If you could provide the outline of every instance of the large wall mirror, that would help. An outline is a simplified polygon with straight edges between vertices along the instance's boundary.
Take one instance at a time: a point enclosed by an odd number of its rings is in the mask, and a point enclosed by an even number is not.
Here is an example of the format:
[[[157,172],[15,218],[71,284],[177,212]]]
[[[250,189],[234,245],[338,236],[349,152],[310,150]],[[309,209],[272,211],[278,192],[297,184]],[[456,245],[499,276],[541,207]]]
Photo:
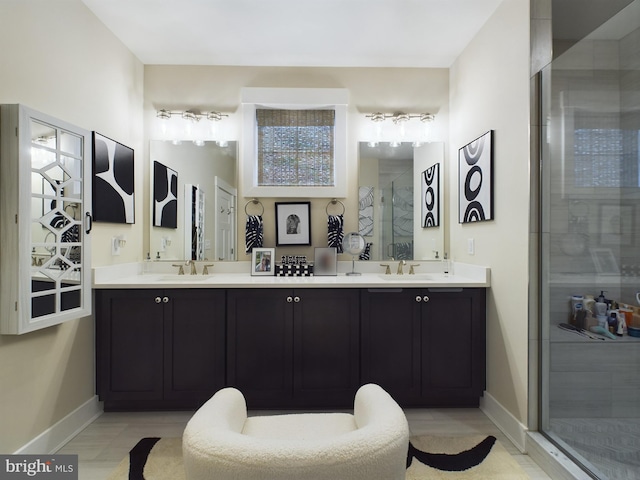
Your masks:
[[[370,245],[370,261],[397,260],[434,260],[443,258],[444,249],[444,232],[442,192],[444,169],[444,143],[434,142],[415,147],[410,141],[394,144],[383,142],[373,145],[366,142],[359,142],[359,231]],[[430,221],[425,222],[423,215],[426,210],[423,203],[436,210],[438,222],[436,226],[429,225]],[[425,189],[422,184],[425,172],[437,174],[429,177],[430,185]]]
[[[237,142],[229,142],[222,144],[207,141],[199,144],[190,141],[176,142],[152,140],[150,144],[150,218],[149,253],[152,259],[171,260],[186,260],[233,261],[237,259],[236,245],[237,227]]]

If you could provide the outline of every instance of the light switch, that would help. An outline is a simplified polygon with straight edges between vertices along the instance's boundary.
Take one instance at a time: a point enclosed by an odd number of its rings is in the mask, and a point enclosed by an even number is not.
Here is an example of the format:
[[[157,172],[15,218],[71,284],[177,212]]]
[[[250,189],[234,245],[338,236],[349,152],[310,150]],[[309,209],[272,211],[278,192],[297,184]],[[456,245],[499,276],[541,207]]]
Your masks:
[[[475,245],[474,238],[468,238],[467,241],[468,242],[468,246],[467,251],[469,255],[474,255],[475,253]]]

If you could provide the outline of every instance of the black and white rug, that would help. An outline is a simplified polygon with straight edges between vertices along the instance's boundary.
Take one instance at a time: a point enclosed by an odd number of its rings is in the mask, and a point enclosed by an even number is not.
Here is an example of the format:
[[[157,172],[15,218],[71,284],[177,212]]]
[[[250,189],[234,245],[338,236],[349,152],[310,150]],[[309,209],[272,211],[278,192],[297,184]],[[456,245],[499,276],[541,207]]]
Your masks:
[[[528,480],[528,476],[494,436],[458,436],[454,437],[432,436],[411,437],[407,460],[406,480],[458,479],[463,480]],[[185,480],[182,459],[182,438],[142,438],[107,480]]]

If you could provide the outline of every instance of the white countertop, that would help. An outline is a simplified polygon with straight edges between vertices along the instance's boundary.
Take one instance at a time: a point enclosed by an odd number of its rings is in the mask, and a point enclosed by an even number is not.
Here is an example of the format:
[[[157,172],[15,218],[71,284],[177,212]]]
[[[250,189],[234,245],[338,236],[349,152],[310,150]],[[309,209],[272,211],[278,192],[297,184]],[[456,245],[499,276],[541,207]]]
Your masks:
[[[443,274],[442,262],[408,262],[404,271],[408,272],[410,264],[418,265],[415,276],[408,274],[398,275],[394,272],[390,275],[384,275],[384,268],[379,266],[379,262],[357,262],[355,268],[362,275],[347,275],[351,270],[351,262],[339,262],[338,275],[330,276],[294,277],[254,276],[250,275],[250,262],[217,262],[213,268],[209,266],[210,275],[201,275],[202,267],[206,262],[197,262],[199,275],[188,275],[189,269],[185,268],[186,275],[177,275],[176,262],[146,262],[94,268],[92,286],[96,289],[141,288],[379,288],[425,287],[430,288],[469,288],[490,286],[490,269],[486,267],[457,263],[453,264],[453,274]]]

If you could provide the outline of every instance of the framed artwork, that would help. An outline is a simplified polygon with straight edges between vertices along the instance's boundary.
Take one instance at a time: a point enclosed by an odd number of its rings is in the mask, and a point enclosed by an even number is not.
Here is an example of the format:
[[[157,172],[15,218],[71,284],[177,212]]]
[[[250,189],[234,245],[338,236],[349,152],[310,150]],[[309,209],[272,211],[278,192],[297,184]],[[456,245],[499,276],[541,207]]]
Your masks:
[[[421,173],[421,187],[422,199],[421,204],[422,222],[422,228],[439,227],[440,223],[440,209],[439,202],[440,194],[439,189],[440,183],[439,179],[440,165],[441,164],[437,163]]]
[[[314,276],[333,276],[337,275],[337,248],[333,247],[314,248],[314,268],[313,270]]]
[[[158,227],[177,228],[177,202],[178,176],[177,172],[166,166],[154,160],[153,169],[153,226]]]
[[[612,250],[608,248],[591,248],[590,251],[597,273],[603,275],[619,275],[620,272],[614,255]]]
[[[600,206],[600,223],[599,227],[600,235],[600,245],[609,245],[628,246],[632,245],[633,236],[634,208],[632,205],[609,205],[605,204]]]
[[[311,245],[310,202],[275,202],[276,216],[276,246],[299,245],[307,246]]]
[[[135,224],[134,167],[134,153],[133,149],[93,131],[93,175],[92,182],[93,194],[93,221]]]
[[[459,163],[459,223],[467,223],[493,220],[493,130],[488,132],[459,149],[458,159]]]
[[[374,232],[374,186],[359,186],[359,227],[358,232],[364,236],[373,236]]]
[[[252,251],[251,271],[251,275],[256,276],[273,276],[275,267],[274,259],[275,259],[275,248],[267,248],[255,247]]]

